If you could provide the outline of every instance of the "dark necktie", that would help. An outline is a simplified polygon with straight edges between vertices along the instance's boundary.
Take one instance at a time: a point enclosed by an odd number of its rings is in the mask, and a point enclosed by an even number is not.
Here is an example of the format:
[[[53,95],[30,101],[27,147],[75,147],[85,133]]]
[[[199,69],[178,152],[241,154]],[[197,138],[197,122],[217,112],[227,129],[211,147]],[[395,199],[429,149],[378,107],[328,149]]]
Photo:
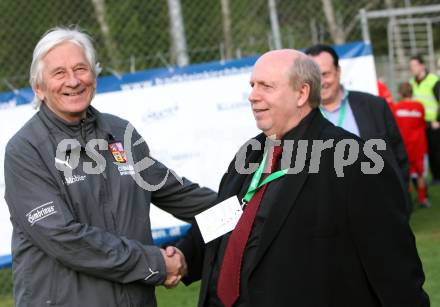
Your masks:
[[[233,305],[239,296],[240,275],[242,260],[247,241],[249,237],[256,214],[264,193],[268,184],[265,184],[255,193],[247,205],[235,228],[232,232],[228,241],[220,270],[217,288],[217,293],[219,298],[226,307],[229,307]],[[275,168],[276,164],[280,157],[282,152],[282,146],[275,146],[268,172],[263,175],[262,182]]]

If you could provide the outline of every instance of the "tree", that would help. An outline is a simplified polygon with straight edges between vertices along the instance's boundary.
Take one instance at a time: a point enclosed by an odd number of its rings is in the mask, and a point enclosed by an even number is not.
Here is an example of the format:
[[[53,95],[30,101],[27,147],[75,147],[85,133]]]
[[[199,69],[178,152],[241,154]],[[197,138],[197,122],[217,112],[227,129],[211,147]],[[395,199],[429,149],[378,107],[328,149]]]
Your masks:
[[[327,23],[329,27],[329,32],[335,44],[341,44],[345,43],[348,35],[352,32],[356,25],[360,22],[356,15],[350,17],[350,22],[345,25],[342,18],[337,18],[337,15],[335,11],[334,4],[337,1],[327,0],[321,0],[323,10]],[[369,2],[363,7],[367,10],[370,9],[378,4],[380,2],[377,0],[373,0]]]
[[[104,39],[104,43],[107,50],[107,53],[110,59],[111,68],[108,67],[107,69],[112,70],[119,71],[118,58],[119,58],[118,53],[118,48],[113,40],[110,32],[110,28],[107,22],[106,17],[106,9],[105,0],[91,0],[95,11],[96,17],[98,21],[100,28],[102,34]]]
[[[229,0],[221,0],[222,15],[223,27],[224,47],[225,53],[225,58],[228,59],[232,58],[233,46],[232,39],[231,26],[231,22],[230,9]]]

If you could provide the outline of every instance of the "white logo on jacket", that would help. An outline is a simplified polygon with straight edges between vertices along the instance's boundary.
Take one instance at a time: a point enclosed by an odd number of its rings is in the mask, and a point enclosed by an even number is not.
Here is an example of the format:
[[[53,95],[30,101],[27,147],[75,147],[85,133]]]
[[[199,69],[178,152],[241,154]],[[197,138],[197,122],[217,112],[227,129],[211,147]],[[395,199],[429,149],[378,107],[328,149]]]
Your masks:
[[[74,176],[66,177],[65,178],[66,184],[69,185],[80,181],[84,181],[86,179],[86,175],[72,175]]]
[[[121,176],[127,175],[131,175],[129,176],[135,175],[135,173],[134,166],[130,164],[126,165],[118,164],[118,171],[119,171]]]
[[[396,114],[397,114],[398,117],[407,117],[416,118],[420,118],[422,117],[422,113],[420,111],[414,110],[405,110],[401,109],[403,110],[397,110]]]
[[[51,201],[29,211],[26,215],[28,221],[31,225],[32,226],[37,222],[53,214],[57,213],[53,204],[53,201]]]

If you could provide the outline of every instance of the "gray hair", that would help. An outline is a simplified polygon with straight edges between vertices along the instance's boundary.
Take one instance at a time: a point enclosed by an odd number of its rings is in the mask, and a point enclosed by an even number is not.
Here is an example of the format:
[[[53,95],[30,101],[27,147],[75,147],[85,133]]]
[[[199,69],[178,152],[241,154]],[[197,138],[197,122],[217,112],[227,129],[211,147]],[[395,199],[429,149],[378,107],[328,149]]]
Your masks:
[[[101,71],[100,64],[96,62],[96,52],[93,46],[92,40],[90,36],[82,31],[77,27],[56,27],[47,31],[38,42],[33,53],[33,57],[30,69],[30,84],[33,89],[38,85],[42,85],[43,83],[42,77],[43,67],[43,59],[51,50],[62,43],[69,42],[76,44],[82,48],[91,70],[95,77],[96,78]],[[37,95],[34,95],[33,103],[36,108],[40,106],[42,102]]]
[[[319,107],[321,100],[320,92],[321,90],[321,75],[319,66],[315,62],[314,60],[306,56],[298,56],[294,61],[290,70],[289,75],[292,86],[296,91],[304,84],[308,84],[310,88],[309,103],[312,108],[316,108]]]

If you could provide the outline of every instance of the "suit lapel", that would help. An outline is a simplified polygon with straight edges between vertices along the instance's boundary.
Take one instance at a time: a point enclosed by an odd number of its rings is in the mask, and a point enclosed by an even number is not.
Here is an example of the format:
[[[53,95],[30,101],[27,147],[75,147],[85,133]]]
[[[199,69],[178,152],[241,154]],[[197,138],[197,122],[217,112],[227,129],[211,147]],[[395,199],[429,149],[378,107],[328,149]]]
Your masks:
[[[249,174],[241,174],[236,171],[235,165],[236,159],[234,158],[229,167],[228,172],[225,177],[221,184],[219,191],[218,203],[234,195],[238,195],[241,190],[244,183],[248,175]],[[250,163],[255,163],[260,161],[263,153],[265,142],[265,137],[262,133],[255,138],[261,145],[261,150],[253,150],[248,154],[246,155],[245,164],[246,166]]]
[[[361,97],[357,96],[352,92],[349,92],[348,98],[348,102],[351,108],[357,125],[359,130],[360,138],[365,139],[369,138],[372,132],[367,129],[372,125],[368,122],[369,116],[369,111],[363,106],[367,106],[364,102]]]
[[[316,112],[305,134],[301,139],[305,139],[309,141],[308,151],[307,155],[308,155],[305,165],[304,170],[298,174],[287,174],[281,183],[280,194],[278,195],[273,195],[274,199],[272,208],[266,221],[261,235],[259,244],[254,262],[251,267],[251,272],[253,271],[262,258],[282,227],[285,220],[291,210],[295,207],[297,198],[300,193],[305,182],[308,176],[308,170],[310,158],[310,153],[311,147],[310,142],[315,139],[319,138],[320,133],[325,126],[331,124],[326,120],[324,119],[320,112]],[[294,162],[296,155],[295,153],[292,157],[292,164]]]
[[[229,167],[227,172],[224,176],[219,190],[219,194],[217,204],[235,195],[239,194],[248,175],[246,174],[240,174],[236,171],[235,164],[235,157]],[[210,280],[211,272],[214,266],[214,263],[222,237],[220,237],[207,244],[206,251],[203,273],[202,274],[201,294],[199,306],[204,306],[207,292],[208,292],[208,280]],[[260,162],[266,139],[263,133],[254,138],[261,143],[261,150],[252,150],[246,157],[245,164],[251,163]]]

